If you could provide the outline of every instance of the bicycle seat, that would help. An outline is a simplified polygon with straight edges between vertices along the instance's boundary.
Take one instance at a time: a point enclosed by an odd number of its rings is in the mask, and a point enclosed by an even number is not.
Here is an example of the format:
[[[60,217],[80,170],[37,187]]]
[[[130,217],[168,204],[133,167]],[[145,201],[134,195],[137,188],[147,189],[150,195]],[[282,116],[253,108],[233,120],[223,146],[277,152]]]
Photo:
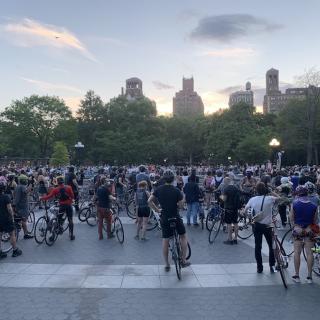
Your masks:
[[[177,218],[169,218],[168,221],[168,222],[172,223],[170,222],[176,222],[177,220]]]

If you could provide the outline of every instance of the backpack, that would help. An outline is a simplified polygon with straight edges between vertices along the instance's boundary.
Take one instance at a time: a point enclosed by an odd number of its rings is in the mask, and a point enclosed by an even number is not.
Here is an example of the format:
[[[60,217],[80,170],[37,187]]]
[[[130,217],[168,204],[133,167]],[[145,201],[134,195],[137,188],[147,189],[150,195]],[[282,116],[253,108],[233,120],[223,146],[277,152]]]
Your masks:
[[[60,188],[58,198],[61,201],[66,201],[70,199],[70,198],[67,193],[66,190],[66,188],[62,187],[64,188]]]
[[[137,204],[139,208],[144,208],[148,207],[148,197],[146,191],[142,189],[138,189],[136,194],[137,200]]]
[[[220,181],[217,181],[216,177],[214,177],[215,183],[215,188],[218,188],[219,187],[223,180],[222,176]]]

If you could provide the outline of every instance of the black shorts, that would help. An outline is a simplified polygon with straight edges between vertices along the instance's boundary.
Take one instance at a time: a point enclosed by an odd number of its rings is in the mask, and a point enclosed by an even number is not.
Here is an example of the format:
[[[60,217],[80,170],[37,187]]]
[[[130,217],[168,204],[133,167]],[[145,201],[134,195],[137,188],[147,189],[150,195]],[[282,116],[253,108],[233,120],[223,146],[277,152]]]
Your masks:
[[[148,207],[140,207],[142,208],[138,208],[138,217],[149,217],[150,215],[150,208]]]
[[[161,219],[162,237],[162,238],[167,239],[173,236],[173,231],[171,227],[170,228],[170,223],[167,219],[163,218],[165,219]],[[184,235],[186,232],[185,226],[184,226],[182,218],[178,217],[177,218],[176,225],[177,233],[180,235]]]
[[[230,224],[234,224],[238,223],[238,211],[236,210],[230,210],[226,209],[225,212],[225,223]]]
[[[12,219],[8,217],[7,219],[1,219],[0,222],[0,233],[6,232],[4,233],[10,233],[15,230],[15,225],[13,219]]]
[[[73,210],[71,205],[60,205],[59,208],[59,213],[66,213],[66,215],[68,218],[72,218],[73,214]]]

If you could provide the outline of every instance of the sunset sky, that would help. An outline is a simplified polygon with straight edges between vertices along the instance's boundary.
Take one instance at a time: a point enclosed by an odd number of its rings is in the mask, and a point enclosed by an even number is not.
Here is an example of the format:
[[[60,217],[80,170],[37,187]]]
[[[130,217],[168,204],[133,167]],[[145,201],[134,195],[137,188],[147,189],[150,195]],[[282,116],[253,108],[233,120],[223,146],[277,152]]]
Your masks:
[[[0,2],[0,49],[1,55],[0,110],[4,109],[14,99],[19,99],[34,93],[61,96],[74,111],[87,90],[92,89],[106,101],[118,95],[127,78],[138,77],[143,81],[144,95],[156,101],[159,114],[167,114],[172,112],[172,98],[182,85],[182,77],[194,77],[196,90],[201,96],[205,105],[205,112],[210,113],[227,106],[229,93],[244,87],[247,80],[251,81],[256,94],[256,105],[261,105],[265,89],[265,71],[272,67],[280,70],[280,84],[284,88],[294,84],[295,76],[302,74],[308,68],[319,65],[320,49],[319,39],[320,21],[319,17],[320,1],[314,0],[296,1],[218,0],[167,0],[157,1],[149,0],[123,1],[93,0],[57,0],[53,1],[39,0],[12,0]]]

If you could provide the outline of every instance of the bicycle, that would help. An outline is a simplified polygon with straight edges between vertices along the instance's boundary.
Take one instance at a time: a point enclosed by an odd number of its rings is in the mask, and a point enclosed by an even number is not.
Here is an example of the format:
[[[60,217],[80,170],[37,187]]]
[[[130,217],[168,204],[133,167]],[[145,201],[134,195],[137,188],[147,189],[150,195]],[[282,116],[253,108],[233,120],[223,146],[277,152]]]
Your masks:
[[[253,222],[250,216],[251,215],[239,215],[238,224],[238,237],[241,239],[245,240],[249,238],[253,235],[253,230],[252,225],[253,227]]]
[[[287,256],[289,257],[294,253],[293,242],[294,244],[294,239],[292,233],[293,229],[291,227],[284,235],[282,238],[281,242],[281,246],[285,248],[286,250]]]
[[[316,242],[315,243],[313,248],[312,249],[314,260],[312,270],[316,275],[320,277],[320,237],[315,237]],[[305,260],[306,262],[307,260],[307,256],[305,252],[305,248],[303,248],[303,253]]]
[[[11,244],[10,241],[10,234],[6,233],[3,233],[1,239],[1,248],[3,253],[8,253],[13,249]],[[21,217],[17,216],[14,216],[14,221],[15,231],[16,241],[18,241],[20,232],[22,228],[22,221]]]
[[[118,240],[120,244],[123,244],[124,240],[124,231],[122,223],[120,218],[119,217],[119,208],[117,204],[113,204],[113,206],[111,209],[112,215],[111,230],[111,234],[113,234],[115,233]],[[107,225],[105,220],[104,219],[103,228],[104,229],[106,233],[107,231]]]
[[[212,221],[211,229],[209,231],[209,243],[212,244],[214,243],[217,237],[222,226],[223,231],[226,232],[227,232],[225,225],[224,227],[225,221],[224,223],[225,215],[225,209],[224,209],[220,207],[219,211],[214,217]]]
[[[221,207],[219,205],[217,201],[214,201],[212,206],[208,213],[207,214],[205,221],[206,228],[209,232],[211,230],[213,221],[214,219],[220,212]]]

